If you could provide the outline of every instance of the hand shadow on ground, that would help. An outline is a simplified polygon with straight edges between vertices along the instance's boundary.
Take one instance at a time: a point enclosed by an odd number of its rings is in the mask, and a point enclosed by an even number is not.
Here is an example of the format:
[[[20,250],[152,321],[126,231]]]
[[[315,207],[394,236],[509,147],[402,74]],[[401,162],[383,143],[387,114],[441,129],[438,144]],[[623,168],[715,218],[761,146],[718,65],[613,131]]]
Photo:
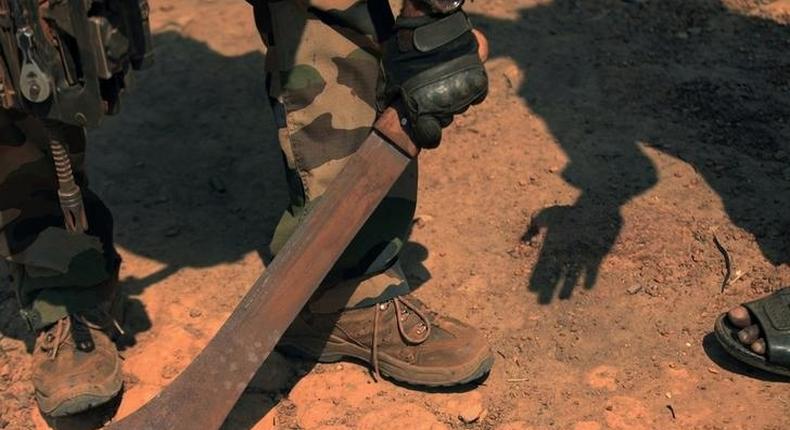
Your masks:
[[[785,123],[790,114],[790,59],[787,55],[790,26],[730,11],[719,0],[642,2],[556,0],[520,10],[514,20],[475,16],[472,21],[490,37],[492,57],[511,57],[527,76],[517,91],[533,111],[543,119],[570,161],[561,176],[581,193],[574,205],[547,207],[537,214],[524,239],[532,239],[545,230],[540,256],[528,284],[541,304],[550,304],[556,296],[568,300],[579,285],[589,289],[595,286],[602,262],[614,245],[623,226],[622,206],[658,183],[657,170],[640,146],[647,145],[689,163],[721,198],[726,211],[733,223],[754,235],[765,257],[775,265],[790,263],[790,217],[786,214],[790,203],[790,130]]]
[[[142,277],[122,277],[123,292],[132,299],[127,302],[125,347],[133,345],[136,334],[149,329],[151,324],[143,303],[138,298],[146,288],[161,282],[185,267],[202,268],[238,261],[250,252],[264,253],[279,214],[287,203],[280,155],[265,89],[264,56],[259,51],[233,57],[223,56],[203,43],[171,31],[155,35],[156,63],[152,68],[139,74],[134,90],[124,101],[123,112],[90,134],[91,154],[89,173],[98,193],[113,211],[116,219],[116,244],[137,256],[156,262],[159,268]]]

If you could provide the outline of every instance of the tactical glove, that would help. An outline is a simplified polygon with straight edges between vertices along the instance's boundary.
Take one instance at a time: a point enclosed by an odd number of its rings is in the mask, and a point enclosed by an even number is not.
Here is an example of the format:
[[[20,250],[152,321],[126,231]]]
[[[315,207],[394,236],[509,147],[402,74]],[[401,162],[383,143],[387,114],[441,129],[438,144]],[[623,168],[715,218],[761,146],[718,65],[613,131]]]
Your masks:
[[[383,77],[379,93],[379,110],[382,110],[397,100],[401,102],[411,126],[412,137],[417,145],[423,148],[435,148],[441,141],[442,129],[451,123],[454,115],[465,112],[469,106],[484,101],[488,90],[488,78],[484,67],[478,55],[478,42],[472,31],[472,26],[466,14],[460,10],[445,16],[431,15],[411,18],[399,17],[395,25],[395,35],[383,43],[382,66]]]

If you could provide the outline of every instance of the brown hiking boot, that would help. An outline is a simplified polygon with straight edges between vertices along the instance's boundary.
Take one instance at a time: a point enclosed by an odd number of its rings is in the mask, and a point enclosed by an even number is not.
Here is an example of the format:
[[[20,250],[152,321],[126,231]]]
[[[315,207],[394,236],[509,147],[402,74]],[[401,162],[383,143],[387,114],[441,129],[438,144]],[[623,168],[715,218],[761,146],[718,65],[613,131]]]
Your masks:
[[[374,372],[408,384],[424,386],[450,386],[468,383],[479,379],[489,372],[493,363],[493,357],[486,341],[478,330],[457,320],[439,315],[431,311],[422,303],[412,297],[398,297],[368,308],[355,309],[329,314],[317,314],[304,309],[285,334],[278,347],[284,352],[324,362],[334,362],[349,358],[358,359],[371,365]]]
[[[121,361],[115,345],[106,332],[113,323],[110,317],[87,317],[83,315],[73,315],[62,319],[39,335],[33,355],[33,382],[39,407],[44,415],[52,417],[59,417],[76,414],[103,404],[113,399],[121,390],[123,381],[121,367]]]

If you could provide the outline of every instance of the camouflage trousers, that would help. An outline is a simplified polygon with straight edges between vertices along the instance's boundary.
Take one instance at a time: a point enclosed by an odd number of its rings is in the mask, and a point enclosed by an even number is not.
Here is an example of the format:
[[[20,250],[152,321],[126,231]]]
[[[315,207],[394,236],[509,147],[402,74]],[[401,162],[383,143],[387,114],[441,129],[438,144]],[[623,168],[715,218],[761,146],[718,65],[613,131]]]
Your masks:
[[[78,127],[62,125],[45,125],[42,121],[24,113],[0,109],[0,255],[9,265],[11,282],[16,292],[25,316],[33,329],[39,329],[53,323],[67,314],[92,308],[107,300],[111,292],[96,286],[107,286],[117,271],[119,261],[112,244],[112,217],[109,211],[88,187],[83,168],[86,142],[84,130]],[[83,190],[86,211],[90,228],[83,234],[66,232],[57,194],[57,180],[53,163],[48,147],[49,133],[56,133],[68,148],[76,180]]]
[[[364,139],[375,118],[375,93],[378,75],[376,32],[365,0],[272,0],[252,1],[256,20],[267,48],[268,88],[285,163],[290,199],[270,243],[273,255],[278,251]],[[84,235],[66,232],[57,197],[57,182],[48,149],[44,123],[22,112],[0,111],[0,256],[10,265],[13,283],[24,314],[34,329],[41,329],[68,314],[92,308],[107,300],[110,281],[117,272],[118,259],[113,247],[111,213],[89,189],[84,173],[85,133],[79,127],[62,126],[63,141],[68,145],[77,181],[83,190],[90,229]],[[403,175],[337,263],[324,287],[310,303],[316,312],[368,305],[410,291],[398,261],[416,207],[417,169],[416,163]]]
[[[267,49],[268,88],[287,172],[290,202],[275,232],[271,245],[274,254],[282,246],[311,206],[318,200],[368,134],[376,116],[375,101],[379,72],[376,30],[380,26],[381,10],[390,8],[386,0],[253,0],[256,22]],[[416,206],[417,184],[417,165],[415,161],[401,177],[337,263],[326,284],[332,288],[321,289],[309,304],[315,310],[331,311],[339,308],[363,306],[407,293],[409,288],[398,260],[409,230]]]

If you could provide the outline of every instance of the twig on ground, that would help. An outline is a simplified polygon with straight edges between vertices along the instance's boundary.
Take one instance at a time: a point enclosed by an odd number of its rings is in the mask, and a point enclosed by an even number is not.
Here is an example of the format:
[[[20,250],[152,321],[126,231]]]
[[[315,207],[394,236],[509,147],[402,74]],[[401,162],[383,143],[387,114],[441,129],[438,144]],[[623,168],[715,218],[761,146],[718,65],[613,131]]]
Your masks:
[[[676,414],[674,409],[672,405],[666,405],[667,408],[671,413],[673,420],[676,419]]]
[[[722,244],[715,233],[713,235],[713,241],[717,248],[723,256],[724,260],[726,273],[721,286],[721,293],[723,293],[728,285],[729,285],[732,273],[732,263],[731,258],[729,253],[726,249]]]
[[[747,271],[744,271],[736,270],[735,275],[731,281],[730,280],[729,285],[732,285],[739,280],[748,273],[748,269]]]

